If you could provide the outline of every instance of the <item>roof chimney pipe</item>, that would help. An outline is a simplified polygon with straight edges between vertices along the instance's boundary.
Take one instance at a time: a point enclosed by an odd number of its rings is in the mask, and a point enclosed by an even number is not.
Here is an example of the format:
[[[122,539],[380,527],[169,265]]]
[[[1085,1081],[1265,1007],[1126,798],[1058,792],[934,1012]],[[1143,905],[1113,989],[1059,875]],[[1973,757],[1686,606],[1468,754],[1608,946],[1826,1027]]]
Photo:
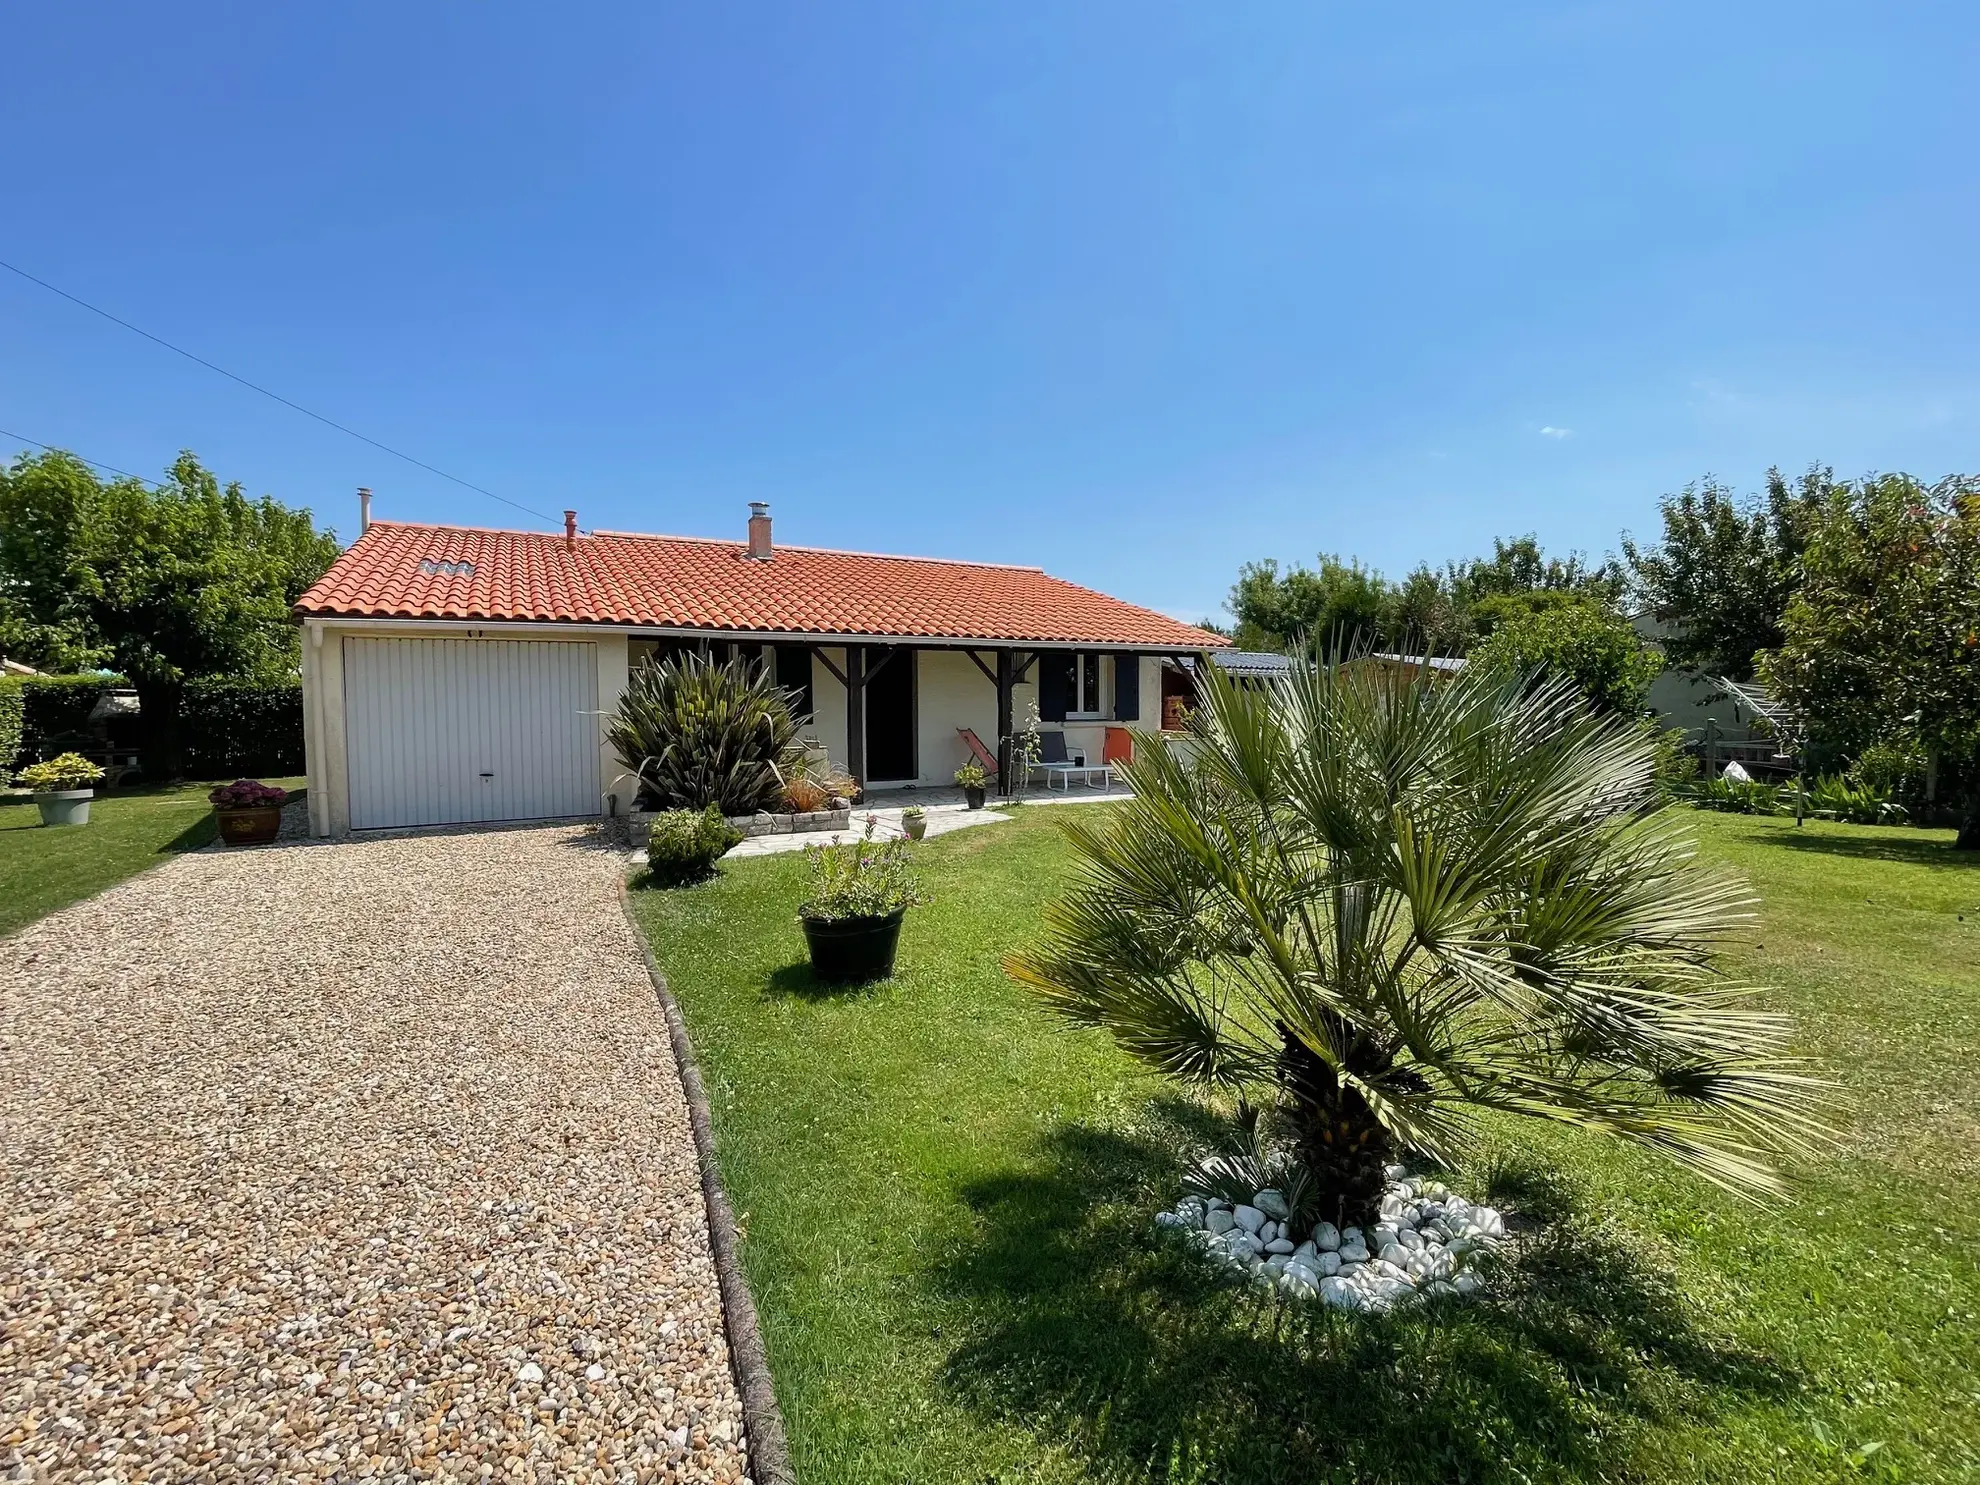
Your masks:
[[[360,487],[357,492],[360,505],[360,536],[367,532],[371,523],[371,516],[370,512],[372,492],[368,487]]]
[[[564,534],[567,549],[574,550],[577,533],[577,514],[576,510],[566,509],[564,513]]]
[[[761,561],[771,561],[773,552],[771,519],[767,502],[756,501],[749,503],[748,538],[749,557]]]

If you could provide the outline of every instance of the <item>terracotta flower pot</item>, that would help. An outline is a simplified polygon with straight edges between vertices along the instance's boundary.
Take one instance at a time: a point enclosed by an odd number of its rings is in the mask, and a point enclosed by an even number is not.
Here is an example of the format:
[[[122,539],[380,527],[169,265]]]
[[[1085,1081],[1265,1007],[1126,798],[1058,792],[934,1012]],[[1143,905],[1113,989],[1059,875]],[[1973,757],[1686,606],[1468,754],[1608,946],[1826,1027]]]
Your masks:
[[[281,821],[281,809],[277,806],[258,806],[245,808],[216,808],[219,833],[223,841],[230,846],[246,846],[270,843],[278,837]]]

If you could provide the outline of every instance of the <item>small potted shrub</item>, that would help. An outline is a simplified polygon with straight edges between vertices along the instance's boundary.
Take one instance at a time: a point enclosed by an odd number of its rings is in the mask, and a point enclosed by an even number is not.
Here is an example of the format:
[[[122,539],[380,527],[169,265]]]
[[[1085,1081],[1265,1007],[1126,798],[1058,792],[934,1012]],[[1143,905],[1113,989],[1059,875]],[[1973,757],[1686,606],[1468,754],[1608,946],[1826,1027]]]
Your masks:
[[[659,886],[680,886],[702,880],[713,874],[715,862],[743,838],[713,804],[701,811],[680,809],[660,811],[654,815],[646,847],[650,882]]]
[[[955,771],[954,783],[964,790],[967,807],[973,810],[984,808],[987,777],[981,765],[972,760]]]
[[[104,776],[104,771],[79,754],[70,751],[48,761],[31,766],[20,773],[19,781],[32,791],[44,826],[87,824],[94,787]]]
[[[240,780],[215,788],[207,796],[214,806],[220,836],[230,847],[265,844],[274,841],[279,833],[282,807],[288,800],[287,790],[252,780]]]
[[[873,841],[874,821],[870,818],[863,839],[845,845],[807,848],[806,854],[811,874],[810,892],[798,910],[814,974],[823,981],[854,982],[883,978],[892,973],[902,922],[907,909],[926,900],[911,871],[904,839],[876,846]]]
[[[919,841],[924,838],[927,825],[925,811],[920,806],[910,806],[903,810],[902,819],[903,828],[908,838]]]

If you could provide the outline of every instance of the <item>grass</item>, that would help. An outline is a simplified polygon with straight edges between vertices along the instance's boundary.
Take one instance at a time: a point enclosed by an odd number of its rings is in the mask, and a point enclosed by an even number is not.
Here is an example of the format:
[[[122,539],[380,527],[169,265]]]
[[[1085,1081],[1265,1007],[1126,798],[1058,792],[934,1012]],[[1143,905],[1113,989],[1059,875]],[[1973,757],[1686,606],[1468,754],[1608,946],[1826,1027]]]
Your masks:
[[[8,934],[58,909],[92,895],[182,852],[206,845],[215,838],[212,808],[205,797],[213,784],[188,782],[174,785],[140,786],[100,794],[91,804],[90,823],[80,827],[42,827],[37,806],[27,797],[0,803],[0,935]],[[266,781],[299,790],[301,779]]]
[[[745,1224],[744,1251],[801,1477],[808,1482],[1215,1481],[1980,1480],[1980,1000],[1980,864],[1951,854],[1948,833],[1697,814],[1704,854],[1745,869],[1765,901],[1760,925],[1737,958],[1802,1017],[1803,1043],[1842,1082],[1844,1148],[1808,1170],[1791,1205],[1755,1210],[1629,1149],[1566,1130],[1500,1124],[1458,1182],[1510,1203],[1541,1223],[1513,1294],[1454,1312],[1373,1318],[1291,1313],[1210,1280],[1148,1230],[1156,1204],[1174,1197],[1175,1146],[1202,1134],[1208,1117],[1092,1034],[1063,1029],[998,973],[998,955],[1030,934],[1070,865],[1051,810],[1029,810],[1011,824],[948,836],[918,849],[935,903],[910,915],[896,978],[866,991],[832,992],[811,981],[795,921],[804,865],[792,856],[737,861],[702,887],[636,894],[636,908],[680,997],[711,1089],[723,1173]]]

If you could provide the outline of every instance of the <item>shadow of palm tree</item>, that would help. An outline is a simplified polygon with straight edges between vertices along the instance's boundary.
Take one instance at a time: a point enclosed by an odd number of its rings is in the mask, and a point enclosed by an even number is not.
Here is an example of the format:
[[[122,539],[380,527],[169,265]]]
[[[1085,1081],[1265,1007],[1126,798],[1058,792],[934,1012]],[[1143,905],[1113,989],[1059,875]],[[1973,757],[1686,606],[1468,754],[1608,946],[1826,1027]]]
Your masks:
[[[978,1183],[964,1192],[982,1233],[940,1276],[964,1324],[944,1380],[966,1406],[1060,1439],[1094,1477],[1200,1481],[1522,1481],[1536,1474],[1615,1474],[1617,1429],[1671,1409],[1709,1413],[1727,1395],[1782,1395],[1797,1381],[1769,1360],[1702,1337],[1688,1324],[1679,1295],[1626,1248],[1571,1213],[1524,1240],[1520,1263],[1502,1274],[1491,1301],[1456,1302],[1383,1316],[1347,1316],[1312,1305],[1290,1305],[1217,1277],[1176,1241],[1149,1228],[1149,1215],[1173,1181],[1175,1139],[1068,1126],[1043,1138],[1036,1168]]]

